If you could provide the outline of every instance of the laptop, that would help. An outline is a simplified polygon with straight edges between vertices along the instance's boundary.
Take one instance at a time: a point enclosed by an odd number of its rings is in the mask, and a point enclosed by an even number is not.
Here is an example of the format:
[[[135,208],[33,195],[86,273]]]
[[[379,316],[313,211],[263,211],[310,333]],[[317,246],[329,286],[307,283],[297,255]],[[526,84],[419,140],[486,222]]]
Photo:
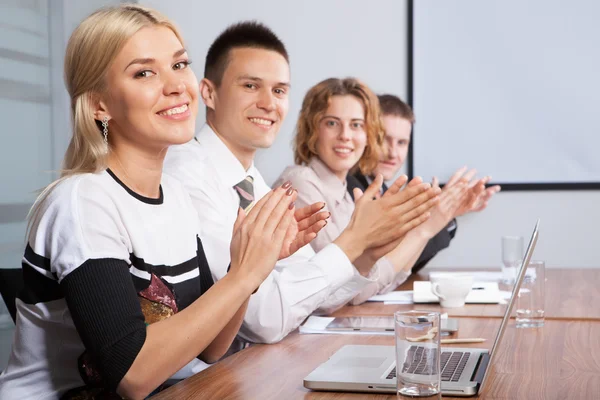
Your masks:
[[[338,350],[329,360],[319,366],[304,379],[304,387],[314,390],[383,393],[396,393],[395,346],[359,345],[347,345]],[[442,347],[441,352],[441,389],[442,395],[465,397],[481,394],[491,365],[509,321],[526,269],[522,267],[529,264],[538,238],[539,219],[531,236],[514,288],[492,348],[490,353],[487,349]],[[416,344],[411,351],[415,351],[415,365],[407,365],[403,367],[418,372],[419,354],[426,356],[426,347]]]

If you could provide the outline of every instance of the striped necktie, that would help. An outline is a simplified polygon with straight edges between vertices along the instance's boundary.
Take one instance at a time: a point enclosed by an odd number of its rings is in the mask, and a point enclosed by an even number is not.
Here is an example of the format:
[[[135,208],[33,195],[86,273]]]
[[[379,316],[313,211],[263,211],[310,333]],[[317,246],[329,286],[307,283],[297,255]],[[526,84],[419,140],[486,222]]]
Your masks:
[[[246,213],[246,214],[250,211],[254,204],[254,195],[253,180],[254,180],[252,176],[247,176],[246,178],[234,186],[234,190],[235,189],[240,199],[240,206]]]

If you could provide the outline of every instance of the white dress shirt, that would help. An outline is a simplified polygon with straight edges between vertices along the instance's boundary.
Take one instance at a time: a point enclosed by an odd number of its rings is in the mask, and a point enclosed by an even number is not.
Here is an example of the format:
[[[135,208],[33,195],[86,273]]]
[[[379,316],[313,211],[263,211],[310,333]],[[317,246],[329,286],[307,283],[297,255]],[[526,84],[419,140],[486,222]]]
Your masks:
[[[302,207],[323,200],[326,204],[325,210],[331,212],[331,219],[311,244],[316,252],[333,242],[348,225],[350,221],[355,208],[355,204],[347,190],[346,180],[340,180],[327,166],[324,162],[317,157],[313,157],[306,166],[297,165],[286,168],[277,180],[276,185],[289,180],[298,191],[298,197],[296,201],[297,207]],[[362,289],[352,300],[351,304],[361,304],[374,295],[394,290],[410,276],[410,270],[396,273],[392,262],[384,256],[378,260],[368,276],[373,281]]]
[[[260,286],[258,291],[251,296],[246,314],[239,333],[242,338],[253,342],[270,343],[279,341],[303,322],[305,318],[316,310],[327,312],[346,304],[365,286],[374,281],[377,277],[369,279],[361,276],[341,249],[336,244],[330,244],[316,254],[309,246],[305,246],[287,259],[277,262],[275,268]],[[246,171],[240,162],[208,125],[205,125],[191,142],[178,146],[173,146],[169,149],[163,171],[182,182],[190,195],[200,218],[200,234],[209,265],[215,281],[224,277],[230,262],[230,245],[233,228],[240,202],[238,195],[233,187],[248,175],[254,177],[254,196],[257,201],[271,190],[254,164]]]

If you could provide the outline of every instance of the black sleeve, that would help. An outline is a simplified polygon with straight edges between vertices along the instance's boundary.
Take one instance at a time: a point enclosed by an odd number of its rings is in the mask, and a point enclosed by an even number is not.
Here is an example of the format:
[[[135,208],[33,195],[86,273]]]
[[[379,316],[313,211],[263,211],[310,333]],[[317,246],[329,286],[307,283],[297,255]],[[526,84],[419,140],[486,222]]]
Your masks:
[[[212,287],[214,283],[210,269],[203,247],[203,245],[198,235],[197,237],[197,255],[201,288],[201,294],[203,294],[207,291]],[[229,273],[230,266],[229,264],[227,271]]]
[[[369,186],[364,184],[367,183],[366,178],[358,173],[355,175],[347,175],[346,182],[347,180],[347,190],[354,201],[354,197],[353,190],[354,188],[358,188],[362,190],[364,193],[364,190]]]
[[[412,274],[416,273],[420,270],[425,267],[428,262],[440,251],[448,247],[456,232],[456,227],[450,231],[449,231],[447,226],[431,239],[428,242],[416,262],[412,269]],[[456,226],[456,222],[454,220],[450,223]]]
[[[130,276],[128,264],[124,260],[110,259],[96,259],[87,261],[63,279],[61,285],[74,324],[87,351],[96,365],[107,389],[114,391],[135,360],[146,339],[146,325],[134,285]]]

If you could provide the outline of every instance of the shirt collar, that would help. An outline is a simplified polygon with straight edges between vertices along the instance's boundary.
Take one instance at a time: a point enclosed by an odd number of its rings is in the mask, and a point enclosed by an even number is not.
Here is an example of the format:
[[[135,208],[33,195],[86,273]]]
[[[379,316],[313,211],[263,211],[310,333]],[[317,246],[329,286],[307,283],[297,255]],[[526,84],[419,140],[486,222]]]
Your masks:
[[[323,162],[318,156],[313,156],[307,166],[312,169],[319,178],[323,184],[323,187],[334,196],[335,200],[342,201],[347,193],[347,181],[341,181]]]
[[[197,142],[202,144],[202,148],[206,156],[210,159],[219,180],[225,185],[232,187],[240,182],[249,175],[255,177],[257,171],[253,162],[247,172],[241,163],[225,144],[217,135],[209,125],[205,124],[195,136]]]

